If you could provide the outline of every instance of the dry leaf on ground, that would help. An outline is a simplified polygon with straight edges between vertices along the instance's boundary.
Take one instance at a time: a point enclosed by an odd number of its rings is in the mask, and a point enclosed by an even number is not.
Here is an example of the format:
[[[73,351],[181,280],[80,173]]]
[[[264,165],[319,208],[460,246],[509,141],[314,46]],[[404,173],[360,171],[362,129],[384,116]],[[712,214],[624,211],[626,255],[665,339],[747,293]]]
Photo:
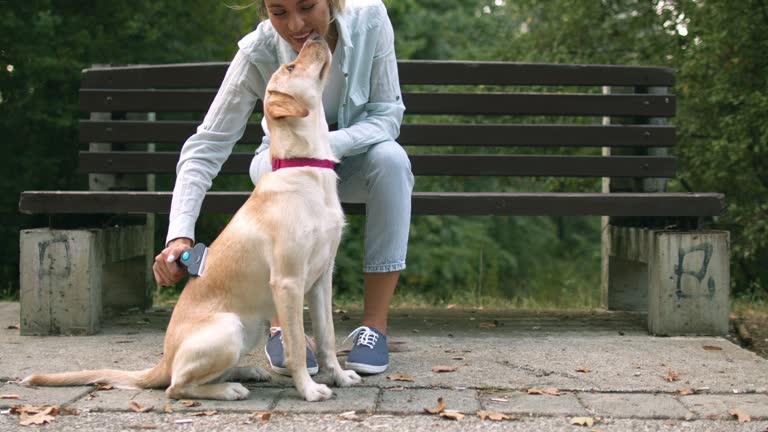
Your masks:
[[[185,406],[188,407],[194,407],[199,406],[202,404],[200,402],[191,400],[182,400],[180,403]]]
[[[510,416],[499,412],[482,410],[481,411],[477,411],[476,415],[482,420],[490,419],[494,421],[511,420],[519,420],[519,417],[515,416]]]
[[[138,403],[134,401],[131,401],[130,404],[131,409],[135,412],[139,413],[143,413],[148,412],[153,410],[153,406],[145,407]]]
[[[713,351],[722,351],[722,347],[709,345],[702,346],[704,350]]]
[[[498,327],[498,322],[483,322],[479,324],[479,327],[482,329],[490,329]]]
[[[0,399],[21,399],[19,395],[15,394],[9,394],[5,395],[0,395]]]
[[[446,418],[452,420],[462,420],[465,416],[464,414],[458,411],[454,410],[444,410],[438,415],[441,417]]]
[[[164,412],[167,413],[172,413],[174,412],[171,404],[166,404],[164,407]]]
[[[589,427],[593,426],[596,421],[596,418],[590,417],[575,417],[570,420],[570,424],[575,425],[583,426],[587,426]]]
[[[585,367],[580,367],[575,370],[576,372],[585,373],[589,373],[590,371],[590,369]]]
[[[424,408],[424,411],[430,414],[438,414],[444,410],[445,408],[445,400],[441,397],[439,397],[437,402],[439,403],[434,407],[430,408]]]
[[[131,425],[127,426],[128,429],[139,430],[149,430],[158,429],[158,425],[148,424],[140,424],[138,425]]]
[[[560,389],[549,387],[551,388],[544,388],[540,389],[536,388],[531,388],[527,390],[527,393],[533,395],[539,395],[544,394],[556,396],[560,396],[561,394],[559,390]]]
[[[18,324],[12,324],[14,325],[9,325],[8,324],[7,329],[14,330],[18,330],[20,329],[20,325]]]
[[[343,420],[359,421],[363,421],[361,417],[357,415],[355,411],[350,411],[339,414],[338,417]]]
[[[256,411],[251,414],[248,419],[245,423],[250,424],[256,421],[266,422],[270,420],[272,413],[271,411]]]
[[[433,372],[440,373],[453,372],[459,369],[460,365],[451,366],[447,365],[440,365],[436,366],[433,366],[432,369]]]
[[[729,413],[732,416],[737,417],[738,421],[741,423],[750,422],[751,420],[751,416],[743,410],[739,408],[735,408],[730,410]]]
[[[35,425],[40,425],[53,422],[59,413],[59,406],[42,406],[25,405],[21,406],[15,406],[11,408],[11,413],[16,413],[20,414],[20,425],[24,426]]]
[[[198,417],[205,416],[212,416],[218,414],[218,411],[214,410],[211,410],[207,411],[197,412],[190,415],[193,416]]]
[[[394,374],[387,376],[387,379],[393,381],[403,381],[412,382],[415,380],[414,379],[410,374],[399,372],[394,373]]]
[[[663,378],[665,381],[670,382],[678,381],[680,379],[678,373],[673,371],[669,370],[665,376]]]
[[[97,391],[105,391],[112,390],[115,388],[111,385],[97,384],[96,392]]]
[[[692,389],[682,389],[678,392],[681,396],[685,396],[694,394],[696,392]]]

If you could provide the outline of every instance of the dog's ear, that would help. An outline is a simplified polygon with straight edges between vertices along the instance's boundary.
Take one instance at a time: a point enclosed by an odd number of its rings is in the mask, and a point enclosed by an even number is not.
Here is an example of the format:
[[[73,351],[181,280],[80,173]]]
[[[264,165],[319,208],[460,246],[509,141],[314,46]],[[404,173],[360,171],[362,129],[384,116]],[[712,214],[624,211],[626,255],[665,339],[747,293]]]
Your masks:
[[[268,103],[265,104],[265,111],[268,116],[275,119],[279,119],[287,117],[306,117],[309,115],[309,111],[306,106],[293,97],[285,93],[279,92],[271,92],[268,99]]]

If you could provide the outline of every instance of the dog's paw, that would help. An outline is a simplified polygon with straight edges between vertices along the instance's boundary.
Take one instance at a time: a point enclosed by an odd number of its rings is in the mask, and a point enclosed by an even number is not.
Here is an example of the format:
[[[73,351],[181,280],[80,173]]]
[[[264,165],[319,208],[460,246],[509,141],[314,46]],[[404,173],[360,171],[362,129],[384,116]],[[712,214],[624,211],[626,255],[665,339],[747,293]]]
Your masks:
[[[323,384],[318,384],[313,382],[303,389],[303,393],[305,400],[310,402],[321,401],[329,399],[332,395],[332,390],[327,386]]]
[[[340,370],[340,372],[334,376],[334,381],[337,386],[342,387],[346,387],[358,384],[362,382],[361,378],[355,371],[351,370]]]
[[[259,382],[270,381],[271,377],[270,373],[263,369],[259,367],[243,367],[238,369],[237,374],[237,379],[241,381],[252,381]]]
[[[227,383],[222,399],[231,401],[236,400],[242,400],[247,399],[250,392],[246,387],[239,383]]]

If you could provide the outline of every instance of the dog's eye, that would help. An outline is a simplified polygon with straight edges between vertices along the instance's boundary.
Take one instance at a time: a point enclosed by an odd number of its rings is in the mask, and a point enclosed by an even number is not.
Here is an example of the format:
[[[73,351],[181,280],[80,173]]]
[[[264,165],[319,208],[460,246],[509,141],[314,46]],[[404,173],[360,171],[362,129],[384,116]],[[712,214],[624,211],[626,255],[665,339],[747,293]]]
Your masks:
[[[287,65],[286,69],[290,72],[292,72],[295,68],[295,66],[293,65]]]

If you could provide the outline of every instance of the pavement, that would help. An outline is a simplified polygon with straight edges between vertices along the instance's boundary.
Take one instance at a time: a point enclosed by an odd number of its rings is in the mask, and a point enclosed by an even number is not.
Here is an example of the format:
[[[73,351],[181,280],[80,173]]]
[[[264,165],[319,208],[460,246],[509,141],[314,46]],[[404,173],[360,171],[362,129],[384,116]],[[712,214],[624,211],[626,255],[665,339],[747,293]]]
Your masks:
[[[310,403],[300,399],[289,378],[274,375],[270,383],[246,383],[252,393],[245,401],[200,401],[199,405],[167,399],[162,390],[98,390],[94,387],[28,388],[14,382],[31,373],[97,368],[142,369],[154,365],[161,357],[163,332],[171,312],[165,308],[125,313],[109,318],[100,334],[89,336],[20,336],[14,325],[19,322],[19,303],[0,303],[0,431],[43,427],[55,431],[110,431],[123,430],[222,431],[253,430],[278,431],[497,431],[768,431],[768,361],[720,337],[654,337],[647,335],[645,314],[617,312],[535,312],[514,310],[396,309],[391,312],[389,333],[390,369],[383,374],[364,377],[362,384],[351,388],[335,388],[332,400]],[[59,414],[46,426],[21,426],[14,405],[59,405]],[[345,356],[343,339],[359,322],[360,310],[334,312],[340,356]],[[244,359],[244,365],[267,366],[263,351],[259,348]],[[426,413],[425,408],[437,407],[439,397],[446,403],[443,415]],[[484,410],[510,417],[497,421],[476,415]],[[448,366],[449,372],[433,372],[434,366]],[[457,420],[449,418],[456,410],[466,417]],[[315,379],[328,382],[322,371]]]

